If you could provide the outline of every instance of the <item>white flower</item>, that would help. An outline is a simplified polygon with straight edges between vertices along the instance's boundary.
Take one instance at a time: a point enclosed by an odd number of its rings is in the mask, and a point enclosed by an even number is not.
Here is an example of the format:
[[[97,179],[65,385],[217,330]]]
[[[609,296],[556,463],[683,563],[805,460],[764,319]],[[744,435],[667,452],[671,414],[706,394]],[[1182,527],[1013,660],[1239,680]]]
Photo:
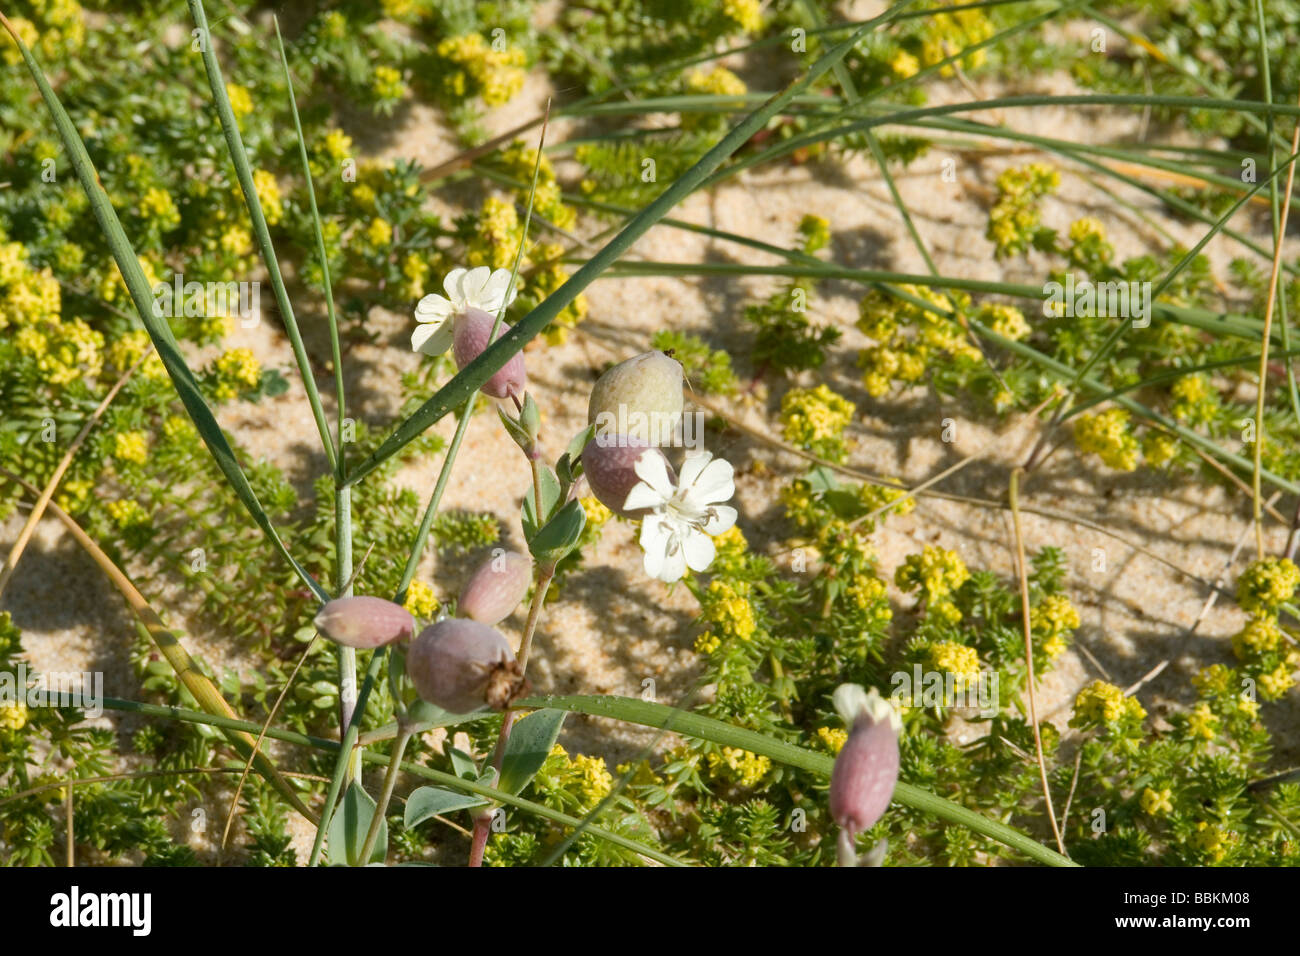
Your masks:
[[[643,520],[639,539],[644,552],[644,566],[647,574],[669,584],[682,578],[688,566],[695,571],[707,570],[717,552],[710,536],[722,533],[734,525],[738,514],[735,508],[722,504],[734,495],[734,470],[731,464],[704,451],[688,451],[676,488],[669,478],[662,454],[649,450],[638,458],[634,468],[640,480],[630,491],[624,506],[626,510],[653,509]]]
[[[902,727],[901,717],[891,701],[884,699],[874,687],[866,691],[861,685],[845,683],[838,686],[832,696],[833,705],[847,728],[851,730],[858,719],[865,716],[873,723],[889,722],[896,733],[900,732]]]
[[[452,346],[454,318],[470,309],[478,309],[495,317],[504,308],[514,301],[518,289],[510,288],[511,272],[505,269],[491,270],[484,265],[473,269],[455,268],[445,278],[443,284],[446,296],[431,294],[422,298],[415,308],[415,318],[419,324],[412,334],[412,349],[430,355],[440,355]]]

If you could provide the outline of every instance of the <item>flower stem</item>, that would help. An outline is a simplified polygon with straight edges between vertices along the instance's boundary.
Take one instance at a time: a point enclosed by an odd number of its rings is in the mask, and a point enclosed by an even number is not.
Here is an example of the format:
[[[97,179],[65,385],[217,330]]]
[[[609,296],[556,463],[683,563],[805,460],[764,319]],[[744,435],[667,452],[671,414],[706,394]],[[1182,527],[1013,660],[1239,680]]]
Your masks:
[[[394,790],[405,748],[413,733],[403,727],[393,745],[392,754],[384,779],[381,793],[367,833],[359,859],[364,863],[369,860],[377,840],[380,827],[383,821]]]

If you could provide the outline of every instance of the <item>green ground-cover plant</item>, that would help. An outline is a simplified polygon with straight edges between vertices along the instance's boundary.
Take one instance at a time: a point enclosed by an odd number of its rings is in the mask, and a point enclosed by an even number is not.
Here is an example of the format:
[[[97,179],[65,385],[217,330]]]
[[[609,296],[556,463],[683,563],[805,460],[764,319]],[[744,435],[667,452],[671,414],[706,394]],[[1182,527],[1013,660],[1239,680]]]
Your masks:
[[[1276,297],[1267,276],[1274,245],[1228,227],[1230,213],[1260,199],[1279,217],[1289,184],[1292,73],[1289,11],[1234,11],[1212,69],[1179,54],[1216,11],[1050,3],[896,4],[871,22],[844,25],[810,3],[562,3],[555,29],[539,29],[524,3],[319,3],[269,32],[251,4],[209,24],[202,2],[190,0],[190,21],[161,3],[89,19],[75,2],[14,3],[0,134],[0,363],[0,463],[10,475],[0,507],[33,500],[114,381],[129,376],[58,483],[55,501],[160,608],[171,601],[234,643],[256,666],[209,674],[234,716],[193,693],[146,620],[131,651],[143,700],[106,704],[147,719],[125,745],[69,707],[0,709],[0,844],[11,864],[52,864],[66,847],[50,809],[72,814],[76,849],[97,859],[185,865],[197,859],[176,833],[225,776],[233,730],[277,742],[240,788],[241,861],[256,865],[453,860],[469,845],[471,864],[823,864],[858,856],[889,863],[1275,864],[1295,861],[1300,790],[1285,780],[1262,784],[1272,755],[1259,710],[1292,692],[1294,566],[1258,555],[1238,589],[1250,622],[1232,644],[1236,665],[1208,664],[1166,726],[1156,727],[1136,697],[1098,681],[1078,693],[1068,743],[1049,722],[1033,727],[1030,675],[1049,671],[1079,625],[1056,549],[1041,549],[1019,580],[968,567],[958,553],[927,546],[894,568],[881,567],[870,540],[876,525],[916,504],[896,483],[849,476],[857,404],[923,386],[995,414],[1038,408],[1046,444],[1069,438],[1108,469],[1165,468],[1173,480],[1252,478],[1295,494],[1300,412],[1290,365],[1297,264],[1284,263]],[[424,655],[447,620],[483,622],[482,595],[445,593],[418,575],[427,544],[488,568],[502,546],[498,516],[441,509],[467,422],[494,397],[532,483],[521,505],[532,572],[524,646],[491,664],[526,671],[534,628],[628,496],[602,494],[592,433],[546,437],[564,456],[539,460],[540,411],[522,373],[525,343],[563,344],[588,311],[582,292],[597,277],[768,274],[780,284],[744,308],[744,349],[727,352],[705,334],[664,327],[644,347],[669,352],[719,429],[736,424],[717,403],[761,383],[772,391],[771,440],[815,462],[786,481],[770,549],[752,546],[725,497],[696,502],[685,477],[666,491],[636,468],[646,573],[684,586],[699,604],[697,695],[674,708],[631,699],[502,697],[490,710],[459,718],[440,707],[446,658]],[[670,213],[690,193],[762,164],[834,162],[853,153],[877,162],[930,274],[844,268],[833,259],[834,222],[808,215],[794,237],[743,237],[678,223]],[[1122,56],[1076,57],[1075,79],[1098,90],[1073,102],[1154,109],[1160,119],[1231,138],[1227,148],[1162,156],[1145,146],[1095,147],[969,121],[973,109],[1071,102],[1037,94],[931,107],[926,86],[1052,68],[1069,42],[1054,30],[1073,19],[1130,38]],[[1046,263],[1041,285],[941,275],[890,177],[937,145],[978,151],[1019,138],[1047,155],[998,176],[987,227],[998,258]],[[1048,224],[1042,202],[1080,170],[1112,184],[1137,185],[1205,228],[1204,240],[1119,261],[1098,218]],[[212,407],[278,396],[294,377],[306,387],[326,464],[306,493],[218,429]],[[341,372],[375,305],[408,315],[415,305],[422,365],[401,381],[402,411],[394,421],[352,421]],[[841,801],[862,724],[831,704],[844,683],[878,690],[901,717],[893,807],[850,827]],[[295,361],[271,370],[243,347],[194,363],[195,348],[220,346],[241,317],[208,302],[158,315],[157,284],[253,281],[269,285],[262,320],[283,323]],[[339,126],[340,99],[381,129],[417,101],[436,105],[474,153],[455,171],[367,160],[358,125]],[[779,256],[774,267],[625,261],[628,246],[654,224],[695,229]],[[537,68],[569,92],[553,110],[582,124],[566,143],[531,142],[527,128],[489,142],[481,117],[516,97]],[[620,767],[556,744],[567,712],[602,714],[669,733]],[[389,600],[413,621],[402,640],[358,644],[317,611],[356,592]],[[1147,317],[1044,311],[1050,284],[1150,283]],[[831,280],[860,284],[860,390],[822,375],[845,355],[844,330],[805,308]],[[451,222],[427,213],[425,198],[451,176],[489,187]],[[286,785],[322,817],[307,860],[290,847]],[[439,482],[425,498],[395,483],[401,464],[441,455]],[[1216,235],[1240,249],[1228,276],[1213,276],[1201,248]],[[1267,312],[1274,382],[1257,413],[1254,393]],[[22,635],[5,619],[0,668],[16,673]],[[583,211],[598,213],[613,235],[571,241]],[[950,696],[932,699],[897,676],[943,677]],[[330,351],[310,355],[298,327],[328,329]],[[993,688],[988,713],[949,699]],[[453,412],[459,422],[449,442],[429,427]],[[916,606],[895,611],[890,584]],[[439,748],[419,732],[447,728]],[[239,598],[257,580],[259,603]]]

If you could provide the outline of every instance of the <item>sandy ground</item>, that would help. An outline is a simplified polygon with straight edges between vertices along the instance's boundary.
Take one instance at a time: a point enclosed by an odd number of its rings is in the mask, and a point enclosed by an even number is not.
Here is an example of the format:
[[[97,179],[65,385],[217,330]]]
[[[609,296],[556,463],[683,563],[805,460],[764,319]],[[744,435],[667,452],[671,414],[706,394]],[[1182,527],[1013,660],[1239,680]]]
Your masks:
[[[1243,621],[1236,610],[1215,607],[1202,617],[1208,589],[1113,537],[1063,521],[1026,515],[1026,547],[1060,546],[1069,563],[1068,587],[1084,619],[1073,648],[1041,683],[1040,708],[1063,729],[1076,689],[1097,676],[1127,687],[1163,663],[1165,669],[1138,693],[1151,713],[1187,694],[1189,676],[1209,663],[1232,659],[1227,639]],[[696,682],[690,594],[646,579],[631,525],[611,522],[601,542],[540,623],[530,676],[538,692],[638,694],[647,678],[655,679],[660,701],[676,703]],[[828,283],[810,302],[815,318],[844,327],[847,335],[822,374],[858,406],[851,465],[916,484],[971,454],[978,459],[938,486],[947,491],[996,499],[1004,497],[1010,468],[1022,462],[1039,431],[1033,419],[992,422],[959,398],[946,402],[921,389],[883,401],[861,390],[852,362],[861,337],[851,326],[861,289]],[[602,365],[648,349],[651,334],[662,328],[685,329],[734,350],[739,373],[748,374],[742,306],[775,288],[776,279],[602,279],[589,288],[590,317],[565,346],[528,352],[530,384],[542,410],[549,458],[584,424],[587,393]],[[1229,561],[1248,530],[1249,501],[1222,488],[1169,483],[1154,473],[1113,473],[1066,447],[1035,474],[1024,491],[1025,504],[1081,516],[1133,541],[1206,582],[1240,569]],[[799,219],[808,211],[828,218],[835,234],[830,259],[848,265],[925,272],[924,262],[908,238],[881,178],[868,158],[751,172],[680,205],[674,217],[782,244],[792,244]],[[3,601],[23,629],[31,663],[43,670],[104,669],[106,694],[138,696],[126,657],[132,631],[121,600],[53,520],[45,519]],[[996,263],[983,233],[993,180],[1001,169],[1038,156],[949,154],[937,149],[897,175],[897,185],[943,274],[1039,282],[1046,269],[1042,261]],[[1009,513],[926,498],[910,516],[891,518],[875,537],[885,575],[925,542],[956,549],[970,565],[1012,574]],[[530,479],[516,451],[491,413],[472,421],[445,503],[498,514],[510,544],[522,544],[517,509]],[[274,460],[305,490],[321,464],[303,388],[296,383],[278,399],[222,410],[222,422],[251,452]],[[711,449],[736,464],[740,525],[753,547],[773,553],[785,551],[776,492],[806,466],[799,458],[731,430]],[[399,399],[385,384],[416,363],[409,349],[410,316],[374,312],[378,343],[354,348],[348,369],[350,393],[366,398],[353,412],[379,428],[389,428]],[[1164,242],[1149,226],[1064,167],[1061,194],[1045,203],[1045,222],[1061,228],[1084,213],[1102,218],[1122,259]],[[1032,109],[979,117],[1083,141],[1114,141],[1143,134],[1140,115],[1113,110]],[[456,154],[456,140],[434,111],[416,107],[397,126],[368,136],[378,156],[408,155],[430,166]],[[637,243],[629,259],[769,263],[761,252],[659,226]],[[611,766],[647,745],[650,736],[613,723],[574,716],[561,739],[573,750],[605,754]],[[267,322],[227,343],[253,347],[267,366],[292,367],[292,356],[280,331]],[[491,131],[505,130],[540,111],[550,90],[535,76],[521,95],[487,120]],[[1296,762],[1296,695],[1264,711],[1276,737],[1278,766]],[[771,435],[782,387],[759,388],[729,411]],[[197,621],[171,620],[186,631],[190,648],[211,662],[239,660]],[[1202,227],[1171,220],[1140,192],[1119,191],[1190,247]],[[430,556],[421,573],[452,594],[472,569]],[[409,465],[398,479],[426,496],[440,466],[437,458]],[[303,312],[310,347],[323,359],[328,353],[320,313]],[[1206,248],[1219,274],[1242,249],[1220,236]],[[1068,79],[1031,77],[1019,92],[1071,92]],[[434,196],[435,207],[452,214],[468,195],[453,191]],[[931,102],[968,99],[970,93],[955,84],[934,90]],[[957,182],[943,182],[940,164],[949,155],[956,160]],[[1265,222],[1243,216],[1236,225],[1264,238]],[[0,531],[0,540],[13,541],[22,520],[13,516]],[[940,440],[944,418],[956,421],[955,442]],[[517,641],[523,617],[517,613],[504,627]],[[1272,526],[1269,547],[1280,548],[1285,530]],[[896,613],[905,614],[912,600],[895,592]],[[305,857],[310,833],[301,827],[298,850]],[[556,123],[552,139],[564,138],[567,124]],[[976,84],[980,96],[995,95],[995,87]],[[218,798],[208,814],[225,815]],[[587,235],[602,224],[583,223]]]

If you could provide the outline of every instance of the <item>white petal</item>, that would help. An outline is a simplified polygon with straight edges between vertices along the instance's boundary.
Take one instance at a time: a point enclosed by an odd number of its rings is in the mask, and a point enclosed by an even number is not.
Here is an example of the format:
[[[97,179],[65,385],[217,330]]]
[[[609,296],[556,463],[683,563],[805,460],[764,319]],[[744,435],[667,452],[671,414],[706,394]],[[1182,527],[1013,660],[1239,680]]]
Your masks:
[[[737,512],[735,508],[725,505],[711,505],[706,513],[706,517],[701,529],[708,535],[718,535],[732,527],[735,523],[737,518]]]
[[[681,484],[688,502],[693,506],[702,508],[707,505],[724,502],[731,499],[735,493],[733,465],[723,459],[714,459],[698,472],[693,482],[688,484],[683,480]],[[688,465],[683,465],[684,473]]]
[[[432,322],[418,325],[412,335],[412,349],[433,356],[440,355],[446,352],[452,345],[454,338],[452,323],[444,321],[439,323]]]
[[[458,267],[450,271],[444,279],[444,290],[452,303],[463,304],[462,280],[469,270]]]
[[[663,454],[652,448],[647,448],[638,458],[635,463],[634,469],[638,477],[647,484],[666,501],[672,498],[676,492],[668,476]]]
[[[686,535],[683,546],[685,561],[694,571],[705,571],[713,561],[716,555],[716,549],[712,540],[708,535],[693,529]]]
[[[420,299],[415,308],[415,319],[420,322],[437,321],[444,319],[452,315],[455,310],[451,301],[441,295],[429,294]]]
[[[687,452],[679,476],[679,487],[686,489],[693,485],[712,458],[712,454],[705,450],[693,449]]]
[[[659,580],[670,584],[679,580],[684,576],[686,569],[686,561],[684,553],[681,547],[672,547],[664,555],[662,563],[657,574],[652,575]]]
[[[667,523],[656,517],[651,516],[643,520],[639,538],[639,542],[645,554],[644,567],[649,576],[658,578],[664,562],[664,556],[671,537]]]
[[[484,300],[483,292],[491,273],[490,269],[486,266],[480,266],[469,271],[462,280],[462,290],[466,307],[483,308],[480,303]]]
[[[643,481],[637,483],[630,491],[623,505],[623,511],[634,511],[648,508],[655,509],[663,507],[668,500],[648,484]]]
[[[511,271],[503,269],[499,269],[492,272],[481,293],[482,297],[480,308],[494,315],[500,312],[506,304],[506,290],[510,287]],[[514,297],[512,289],[511,302]]]

